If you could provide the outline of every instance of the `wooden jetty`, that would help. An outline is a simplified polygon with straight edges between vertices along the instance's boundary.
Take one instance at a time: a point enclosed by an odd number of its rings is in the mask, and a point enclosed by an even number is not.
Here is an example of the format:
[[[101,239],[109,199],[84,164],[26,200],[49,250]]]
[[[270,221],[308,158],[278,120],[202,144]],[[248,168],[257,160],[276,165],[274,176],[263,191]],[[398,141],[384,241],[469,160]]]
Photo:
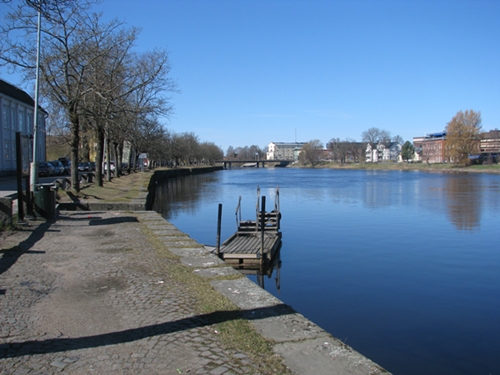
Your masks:
[[[255,220],[241,220],[241,198],[240,196],[236,210],[236,223],[237,231],[229,238],[223,242],[222,246],[217,246],[217,254],[226,262],[235,266],[240,265],[245,266],[258,265],[272,261],[279,250],[281,246],[281,240],[280,223],[281,215],[279,201],[279,188],[276,189],[275,202],[273,209],[267,212],[265,208],[265,195],[260,200],[260,190],[258,187]]]

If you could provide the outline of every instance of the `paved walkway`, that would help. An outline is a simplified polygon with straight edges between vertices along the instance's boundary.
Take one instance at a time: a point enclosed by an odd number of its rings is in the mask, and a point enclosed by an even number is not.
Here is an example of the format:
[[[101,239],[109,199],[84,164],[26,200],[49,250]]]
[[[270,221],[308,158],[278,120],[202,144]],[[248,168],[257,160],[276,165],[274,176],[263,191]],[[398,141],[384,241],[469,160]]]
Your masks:
[[[48,222],[40,221],[30,222],[24,231],[0,234],[0,374],[7,374],[210,374],[214,375],[287,373],[294,374],[378,374],[387,373],[377,365],[346,346],[294,311],[206,251],[198,244],[154,212],[66,212],[61,213],[56,221]],[[199,313],[199,303],[187,287],[166,271],[173,265],[191,268],[193,277],[205,277],[217,292],[225,296],[242,310],[238,315],[247,318],[258,332],[272,341],[274,354],[279,356],[274,367],[260,361],[248,353],[229,348],[222,343],[216,330],[216,323],[237,318],[233,312]]]

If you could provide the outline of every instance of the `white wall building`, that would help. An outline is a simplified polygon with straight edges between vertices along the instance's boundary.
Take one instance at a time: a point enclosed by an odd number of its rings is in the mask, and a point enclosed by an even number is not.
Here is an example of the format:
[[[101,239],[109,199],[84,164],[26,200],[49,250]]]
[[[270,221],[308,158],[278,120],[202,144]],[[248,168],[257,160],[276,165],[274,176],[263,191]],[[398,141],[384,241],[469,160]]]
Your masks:
[[[300,151],[305,144],[305,142],[271,142],[268,146],[268,150],[266,154],[266,160],[298,160],[298,158]]]
[[[24,91],[5,81],[0,78],[0,145],[1,149],[0,160],[0,175],[11,174],[16,173],[16,132],[20,132],[22,136],[33,136],[34,122],[34,99]],[[38,125],[39,129],[37,139],[38,144],[37,151],[37,161],[45,161],[46,155],[46,129],[45,120],[48,114],[40,108]],[[30,163],[32,156],[32,152],[30,152]]]
[[[401,162],[401,153],[402,145],[396,142],[392,142],[387,144],[381,143],[377,143],[375,146],[370,143],[367,144],[366,155],[366,162],[377,162],[390,161]]]

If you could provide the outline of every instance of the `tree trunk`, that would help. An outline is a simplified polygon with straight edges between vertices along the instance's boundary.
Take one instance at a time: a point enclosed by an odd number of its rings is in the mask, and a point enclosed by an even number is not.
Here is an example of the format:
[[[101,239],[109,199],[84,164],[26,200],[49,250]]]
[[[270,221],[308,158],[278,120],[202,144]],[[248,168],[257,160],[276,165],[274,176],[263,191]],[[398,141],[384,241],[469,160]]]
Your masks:
[[[121,164],[120,160],[122,160],[117,156],[119,155],[118,150],[118,144],[117,142],[113,142],[112,144],[113,148],[113,158],[115,161],[115,177],[119,177],[121,174]]]
[[[98,186],[102,187],[103,185],[103,164],[104,142],[105,137],[104,133],[104,130],[100,127],[99,126],[96,130],[97,147],[96,166],[96,177]]]
[[[105,142],[106,144],[106,167],[107,165],[106,172],[106,178],[109,183],[111,180],[111,170],[110,159],[111,155],[110,146],[110,142],[109,137],[106,136]]]
[[[79,157],[79,145],[80,141],[79,128],[79,118],[78,114],[74,105],[69,107],[69,116],[71,125],[71,131],[72,135],[70,144],[71,150],[71,161],[72,165],[71,170],[71,183],[72,189],[76,192],[80,192],[79,175],[78,167]]]
[[[117,159],[119,162],[119,167],[120,175],[121,175],[123,171],[122,170],[123,151],[124,147],[124,142],[122,141],[118,143],[118,149],[117,147],[118,154],[117,152],[118,157]]]

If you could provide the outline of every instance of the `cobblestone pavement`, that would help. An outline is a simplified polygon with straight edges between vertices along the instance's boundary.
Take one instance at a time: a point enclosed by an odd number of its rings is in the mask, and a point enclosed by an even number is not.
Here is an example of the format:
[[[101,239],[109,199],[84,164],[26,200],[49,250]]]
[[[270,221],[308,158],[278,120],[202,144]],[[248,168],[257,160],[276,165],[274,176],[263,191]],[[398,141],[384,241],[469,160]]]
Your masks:
[[[55,222],[31,222],[24,231],[1,237],[0,250],[0,374],[7,374],[146,374],[259,374],[258,366],[252,363],[246,355],[226,349],[222,346],[215,331],[205,317],[196,313],[193,299],[182,285],[176,282],[163,272],[165,262],[180,262],[159,257],[147,240],[142,225],[151,228],[170,225],[154,212],[63,212]]]

